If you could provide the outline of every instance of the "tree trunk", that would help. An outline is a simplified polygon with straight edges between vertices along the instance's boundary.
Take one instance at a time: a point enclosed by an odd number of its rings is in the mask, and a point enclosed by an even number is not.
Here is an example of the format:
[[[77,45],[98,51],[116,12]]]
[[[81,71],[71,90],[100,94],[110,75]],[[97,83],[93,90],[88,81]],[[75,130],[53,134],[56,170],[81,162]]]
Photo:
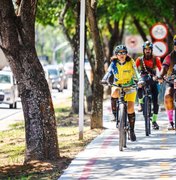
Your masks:
[[[143,40],[143,41],[147,41],[147,37],[143,29],[138,20],[138,18],[137,20],[134,16],[133,18],[133,21],[135,25]]]
[[[100,80],[102,79],[104,72],[104,60],[101,42],[100,39],[99,31],[96,19],[96,13],[95,15],[96,9],[96,1],[87,0],[86,2],[87,8],[87,15],[89,23],[91,34],[93,41],[95,52],[95,68],[93,72],[94,76],[93,89],[93,110],[91,118],[91,128],[102,128],[103,126],[102,115],[103,117],[103,87],[104,86],[100,85]]]
[[[78,114],[79,110],[79,52],[78,54],[79,50],[79,37],[77,34],[75,41],[74,47],[75,47],[73,58],[74,66],[73,66],[72,87],[72,112]]]
[[[72,109],[73,113],[79,114],[79,61],[79,51],[80,45],[79,40],[80,40],[79,36],[80,20],[80,2],[77,2],[76,6],[76,10],[78,10],[74,12],[77,14],[76,18],[76,26],[75,31],[76,31],[73,39],[73,45],[71,46],[75,47],[73,49],[73,61],[74,65],[73,69],[72,90]]]
[[[79,1],[74,4],[76,6],[72,6],[72,2],[71,4],[70,1],[66,1],[65,6],[60,14],[59,20],[59,24],[61,25],[63,32],[65,35],[68,41],[69,41],[73,51],[73,67],[72,86],[72,113],[74,113],[78,114],[79,110],[79,34],[80,16],[80,3]],[[76,17],[75,33],[72,34],[72,38],[71,35],[69,32],[69,27],[65,26],[64,19],[64,18],[66,14],[69,9],[73,10]]]
[[[14,75],[17,81],[18,88],[21,99],[23,110],[25,122],[26,147],[25,156],[25,162],[32,160],[53,160],[59,158],[59,150],[58,145],[56,123],[53,105],[48,85],[45,76],[43,69],[38,59],[35,48],[35,32],[34,28],[35,20],[35,13],[37,5],[37,1],[30,1],[28,0],[19,2],[19,8],[16,16],[12,1],[8,0],[0,0],[0,35],[0,46],[4,53],[8,61]]]

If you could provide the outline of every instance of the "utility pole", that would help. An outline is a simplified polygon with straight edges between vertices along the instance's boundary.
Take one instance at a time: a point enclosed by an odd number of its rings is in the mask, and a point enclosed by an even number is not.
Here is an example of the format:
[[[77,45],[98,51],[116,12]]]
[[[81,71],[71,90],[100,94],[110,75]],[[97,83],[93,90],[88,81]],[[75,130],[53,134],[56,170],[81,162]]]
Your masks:
[[[81,0],[80,11],[80,63],[79,84],[79,138],[80,140],[83,139],[83,130],[84,114],[84,65],[85,49],[85,0]]]

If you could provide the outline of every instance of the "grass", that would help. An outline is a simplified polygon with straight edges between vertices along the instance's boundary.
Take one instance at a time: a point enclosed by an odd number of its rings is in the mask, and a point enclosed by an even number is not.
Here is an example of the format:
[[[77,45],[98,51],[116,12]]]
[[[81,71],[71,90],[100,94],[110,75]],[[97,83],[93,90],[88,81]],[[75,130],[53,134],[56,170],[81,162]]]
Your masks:
[[[24,126],[23,121],[13,124],[11,126],[10,130],[0,132],[0,179],[10,180],[14,180],[18,179],[23,180],[43,180],[47,179],[47,180],[51,179],[53,180],[58,179],[63,172],[63,170],[67,168],[70,163],[78,153],[84,149],[86,145],[92,141],[96,136],[102,132],[102,129],[96,129],[90,130],[90,120],[89,115],[86,115],[84,125],[85,125],[83,134],[84,136],[83,140],[78,140],[79,131],[78,126],[78,116],[70,113],[70,99],[67,99],[67,101],[60,103],[60,106],[55,108],[56,119],[58,124],[58,134],[59,146],[61,158],[57,161],[47,162],[34,161],[27,165],[23,165],[24,158],[25,144],[25,137]]]

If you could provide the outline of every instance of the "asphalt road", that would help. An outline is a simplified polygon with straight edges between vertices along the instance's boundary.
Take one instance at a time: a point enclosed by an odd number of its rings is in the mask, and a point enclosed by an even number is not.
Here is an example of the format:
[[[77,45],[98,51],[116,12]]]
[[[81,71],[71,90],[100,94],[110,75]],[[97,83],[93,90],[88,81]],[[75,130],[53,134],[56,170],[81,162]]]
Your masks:
[[[90,179],[93,180],[97,179],[106,180],[116,179],[121,180],[131,180],[139,180],[146,179],[144,180],[158,179],[176,179],[176,135],[175,131],[167,131],[167,118],[164,110],[159,113],[158,123],[160,126],[160,130],[152,130],[152,134],[148,137],[145,136],[144,127],[144,122],[143,117],[141,113],[137,113],[136,127],[136,131],[137,141],[133,142],[128,141],[126,150],[125,148],[123,152],[119,152],[118,143],[118,131],[115,127],[115,123],[111,121],[112,117],[110,111],[110,103],[106,103],[104,110],[104,125],[107,129],[90,144],[88,145],[86,149],[77,156],[59,179],[60,180],[86,180]]]
[[[4,104],[0,104],[0,131],[8,129],[10,124],[13,124],[17,122],[23,121],[24,119],[22,108],[21,102],[18,102],[17,105],[17,109],[9,109],[9,105]],[[59,92],[56,90],[52,90],[52,92],[51,93],[54,106],[59,106],[59,103],[62,101],[64,101],[65,97],[70,97],[72,92],[69,85],[69,88],[63,91],[64,92]]]

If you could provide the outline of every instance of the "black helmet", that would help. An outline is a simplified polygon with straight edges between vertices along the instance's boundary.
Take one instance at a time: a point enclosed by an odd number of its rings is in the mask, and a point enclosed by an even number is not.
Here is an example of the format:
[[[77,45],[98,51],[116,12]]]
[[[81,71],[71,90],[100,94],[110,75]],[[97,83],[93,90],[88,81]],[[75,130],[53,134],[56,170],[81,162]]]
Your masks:
[[[143,50],[147,48],[151,48],[149,49],[153,50],[153,44],[149,41],[145,41],[147,42],[144,42],[143,46]]]
[[[117,54],[118,52],[123,50],[124,51],[128,52],[127,49],[128,48],[124,45],[119,45],[117,46],[116,46],[114,50],[114,54],[118,55]]]

